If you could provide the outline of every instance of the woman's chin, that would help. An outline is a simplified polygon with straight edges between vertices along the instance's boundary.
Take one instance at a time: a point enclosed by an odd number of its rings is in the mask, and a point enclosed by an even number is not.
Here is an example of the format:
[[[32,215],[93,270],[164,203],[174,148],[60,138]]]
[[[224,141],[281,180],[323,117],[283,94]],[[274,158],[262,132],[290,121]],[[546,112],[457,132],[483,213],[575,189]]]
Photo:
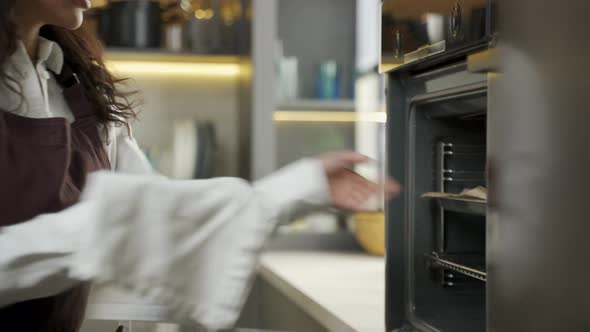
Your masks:
[[[76,10],[76,12],[61,19],[56,24],[52,24],[69,30],[75,30],[79,28],[82,24],[84,19],[82,10]]]

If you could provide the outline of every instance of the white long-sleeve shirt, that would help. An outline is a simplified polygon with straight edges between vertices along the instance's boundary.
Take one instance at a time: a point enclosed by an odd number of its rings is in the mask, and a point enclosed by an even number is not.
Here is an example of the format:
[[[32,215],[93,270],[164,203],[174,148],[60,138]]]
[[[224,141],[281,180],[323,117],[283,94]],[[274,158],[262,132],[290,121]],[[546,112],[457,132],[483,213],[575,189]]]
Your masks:
[[[43,215],[25,223],[0,229],[0,307],[25,300],[53,295],[86,280],[123,287],[170,307],[179,321],[189,321],[214,329],[228,328],[236,321],[254,271],[259,251],[277,223],[295,212],[314,206],[327,204],[329,200],[327,181],[320,162],[312,159],[302,160],[254,184],[231,178],[188,181],[175,181],[152,175],[152,170],[134,140],[121,128],[111,127],[105,145],[114,172],[101,172],[91,175],[80,204],[58,213]],[[19,107],[15,96],[0,87],[0,108],[33,118],[62,117],[73,120],[73,116],[61,94],[61,89],[48,70],[59,72],[63,63],[63,53],[57,44],[41,39],[37,63],[31,63],[22,44],[4,68],[19,77],[26,102]]]

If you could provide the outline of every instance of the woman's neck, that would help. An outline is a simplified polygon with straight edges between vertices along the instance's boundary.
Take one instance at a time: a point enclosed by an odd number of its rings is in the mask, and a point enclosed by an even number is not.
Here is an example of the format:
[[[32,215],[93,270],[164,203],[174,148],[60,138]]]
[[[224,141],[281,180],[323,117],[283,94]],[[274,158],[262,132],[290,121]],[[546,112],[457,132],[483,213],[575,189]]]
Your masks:
[[[23,31],[19,35],[31,60],[36,60],[38,52],[38,48],[39,40],[38,40],[40,28],[32,29]]]
[[[33,61],[36,60],[39,40],[39,33],[41,28],[43,24],[30,17],[26,16],[26,11],[15,10],[15,20],[17,23],[17,33],[19,37],[23,43],[29,56]]]

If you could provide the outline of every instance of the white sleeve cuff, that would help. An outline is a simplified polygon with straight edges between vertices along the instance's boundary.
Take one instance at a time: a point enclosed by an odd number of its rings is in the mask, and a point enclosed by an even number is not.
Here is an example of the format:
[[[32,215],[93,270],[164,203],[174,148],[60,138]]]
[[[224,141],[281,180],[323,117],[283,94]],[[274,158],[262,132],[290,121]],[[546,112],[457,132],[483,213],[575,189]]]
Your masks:
[[[289,165],[270,175],[254,183],[254,189],[261,198],[268,203],[269,207],[276,209],[281,218],[288,218],[298,214],[307,212],[311,210],[329,205],[330,201],[329,184],[323,167],[320,160],[316,159],[306,158]]]

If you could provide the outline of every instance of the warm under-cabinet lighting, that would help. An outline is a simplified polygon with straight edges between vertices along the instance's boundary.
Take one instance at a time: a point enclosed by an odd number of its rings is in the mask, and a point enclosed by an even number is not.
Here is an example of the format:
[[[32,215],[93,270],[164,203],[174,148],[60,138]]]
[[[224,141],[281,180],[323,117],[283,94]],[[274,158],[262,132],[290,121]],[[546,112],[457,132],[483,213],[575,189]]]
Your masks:
[[[387,116],[385,112],[342,112],[320,111],[297,111],[279,110],[274,113],[274,120],[277,122],[362,122],[385,123],[387,119]]]
[[[100,8],[104,7],[108,5],[108,1],[106,0],[95,0],[91,1],[92,8]]]
[[[181,76],[188,77],[237,77],[240,73],[240,65],[235,63],[200,63],[178,62],[142,61],[114,60],[109,60],[106,65],[111,69],[116,72],[128,74],[159,75]]]

